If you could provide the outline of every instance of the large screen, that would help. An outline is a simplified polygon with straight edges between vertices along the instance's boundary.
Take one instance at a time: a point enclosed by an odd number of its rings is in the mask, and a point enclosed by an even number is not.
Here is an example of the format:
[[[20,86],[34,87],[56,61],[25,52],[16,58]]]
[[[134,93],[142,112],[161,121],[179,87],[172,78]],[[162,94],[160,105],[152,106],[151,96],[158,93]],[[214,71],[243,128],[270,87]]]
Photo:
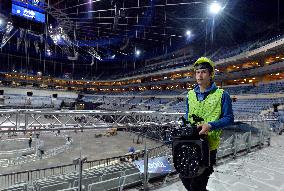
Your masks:
[[[12,15],[14,15],[25,18],[29,20],[30,20],[38,22],[45,23],[45,17],[46,17],[44,13],[38,11],[33,9],[24,7],[14,4],[12,4]]]
[[[12,0],[12,4],[16,5],[29,9],[33,10],[38,12],[45,13],[45,10],[40,7],[43,7],[44,6],[44,2],[41,0]]]

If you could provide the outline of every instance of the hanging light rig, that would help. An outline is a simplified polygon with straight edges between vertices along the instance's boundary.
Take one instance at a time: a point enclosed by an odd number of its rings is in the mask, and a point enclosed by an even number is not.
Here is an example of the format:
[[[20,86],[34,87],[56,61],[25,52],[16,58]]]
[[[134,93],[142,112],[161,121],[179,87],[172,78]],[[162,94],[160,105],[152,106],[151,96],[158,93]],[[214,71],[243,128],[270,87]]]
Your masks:
[[[172,149],[174,166],[177,172],[183,177],[188,178],[192,178],[198,176],[203,173],[206,168],[210,165],[210,155],[209,146],[206,135],[198,135],[201,128],[197,128],[197,123],[204,121],[203,119],[195,115],[191,115],[194,121],[191,125],[184,117],[181,118],[183,123],[181,127],[172,129],[170,136],[172,140]]]

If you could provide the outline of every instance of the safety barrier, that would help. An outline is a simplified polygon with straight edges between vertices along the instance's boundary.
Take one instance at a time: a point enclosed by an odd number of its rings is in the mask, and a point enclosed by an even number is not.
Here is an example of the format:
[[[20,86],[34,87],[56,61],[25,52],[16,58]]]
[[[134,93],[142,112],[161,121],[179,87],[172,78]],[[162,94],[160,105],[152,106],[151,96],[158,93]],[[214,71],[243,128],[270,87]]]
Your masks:
[[[229,137],[225,140],[222,140],[219,150],[217,155],[219,160],[224,159],[229,159],[237,157],[239,153],[244,153],[251,152],[252,149],[256,148],[260,148],[266,145],[270,145],[271,132],[269,130],[268,124],[264,121],[255,121],[243,121],[246,123],[254,127],[257,127],[257,132],[235,132]],[[74,174],[74,172],[78,172],[80,168],[78,164],[68,164],[49,168],[31,170],[0,175],[0,182],[1,188],[6,188],[14,185],[18,183],[22,183],[24,182],[30,185],[36,180],[38,180],[54,176],[60,176],[68,174]],[[127,157],[133,155],[132,154],[99,160],[89,161],[85,161],[82,165],[82,170],[106,167],[113,164],[120,163],[121,160]],[[171,159],[171,147],[167,145],[163,145],[152,149],[147,149],[147,158],[153,158],[161,156],[165,156]],[[145,150],[143,150],[138,153],[133,153],[139,155],[140,158],[145,156]],[[139,116],[140,119],[147,119],[147,116]],[[176,120],[182,114],[175,114]],[[56,153],[62,151],[59,149],[53,152]],[[149,115],[149,113],[144,113],[144,115]]]

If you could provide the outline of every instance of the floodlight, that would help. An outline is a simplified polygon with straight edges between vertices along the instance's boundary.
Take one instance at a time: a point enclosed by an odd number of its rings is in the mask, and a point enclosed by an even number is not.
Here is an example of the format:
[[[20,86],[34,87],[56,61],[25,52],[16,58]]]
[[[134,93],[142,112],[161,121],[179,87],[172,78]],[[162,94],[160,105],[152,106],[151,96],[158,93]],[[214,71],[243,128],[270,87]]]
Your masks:
[[[141,51],[140,50],[136,50],[135,54],[137,55],[135,56],[139,56],[141,53]]]
[[[211,14],[216,15],[222,10],[222,9],[221,5],[217,2],[215,0],[210,6],[210,8],[209,9]]]

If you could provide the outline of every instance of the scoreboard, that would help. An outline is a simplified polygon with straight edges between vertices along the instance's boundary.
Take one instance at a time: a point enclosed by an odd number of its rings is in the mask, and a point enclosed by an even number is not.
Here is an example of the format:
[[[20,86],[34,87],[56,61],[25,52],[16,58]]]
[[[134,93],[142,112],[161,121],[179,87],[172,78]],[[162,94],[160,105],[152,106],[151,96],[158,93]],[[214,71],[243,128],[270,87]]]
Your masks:
[[[44,4],[45,3],[39,0],[12,0],[12,9],[11,11],[12,15],[25,19],[41,23],[45,23],[46,19],[46,15],[45,10],[41,8]]]

